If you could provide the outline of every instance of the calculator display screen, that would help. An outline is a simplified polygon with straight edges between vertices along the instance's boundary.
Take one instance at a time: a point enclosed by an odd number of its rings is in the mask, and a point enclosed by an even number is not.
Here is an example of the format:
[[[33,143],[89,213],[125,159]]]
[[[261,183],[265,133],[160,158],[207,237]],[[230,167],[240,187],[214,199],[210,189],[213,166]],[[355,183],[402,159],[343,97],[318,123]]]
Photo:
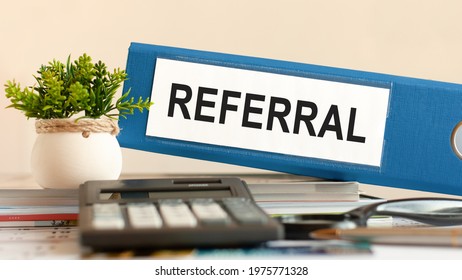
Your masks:
[[[105,200],[133,199],[155,199],[188,198],[211,198],[232,197],[232,193],[230,188],[214,188],[210,189],[180,189],[170,190],[140,191],[108,192],[100,192],[100,199]]]
[[[232,197],[231,189],[210,189],[208,190],[189,190],[175,191],[149,192],[149,198],[163,199],[178,198],[178,197],[185,198],[207,198],[228,197]]]

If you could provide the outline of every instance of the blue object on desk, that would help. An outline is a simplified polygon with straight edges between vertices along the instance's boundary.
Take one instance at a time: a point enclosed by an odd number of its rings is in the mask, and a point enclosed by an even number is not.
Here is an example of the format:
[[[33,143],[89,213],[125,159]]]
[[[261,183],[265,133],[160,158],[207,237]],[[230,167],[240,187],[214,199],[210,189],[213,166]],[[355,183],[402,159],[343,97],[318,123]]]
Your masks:
[[[137,113],[119,121],[121,132],[118,138],[122,147],[277,171],[294,174],[451,194],[462,194],[462,163],[457,145],[459,134],[455,131],[462,119],[462,85],[375,73],[260,58],[137,43],[132,43],[129,50],[126,70],[129,78],[124,85],[124,92],[130,89],[134,96],[151,97],[154,104],[149,113]]]

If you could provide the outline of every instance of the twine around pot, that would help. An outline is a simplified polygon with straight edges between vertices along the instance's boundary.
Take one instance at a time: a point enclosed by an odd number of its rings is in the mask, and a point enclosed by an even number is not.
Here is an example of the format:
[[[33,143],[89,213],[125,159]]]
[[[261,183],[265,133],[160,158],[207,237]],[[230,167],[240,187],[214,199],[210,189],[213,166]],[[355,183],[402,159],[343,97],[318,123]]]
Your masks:
[[[115,120],[111,119],[81,119],[77,120],[73,119],[38,119],[35,123],[36,131],[38,134],[45,133],[68,132],[81,132],[83,137],[88,138],[91,133],[95,133],[106,132],[110,133],[115,136],[120,132],[119,126]]]

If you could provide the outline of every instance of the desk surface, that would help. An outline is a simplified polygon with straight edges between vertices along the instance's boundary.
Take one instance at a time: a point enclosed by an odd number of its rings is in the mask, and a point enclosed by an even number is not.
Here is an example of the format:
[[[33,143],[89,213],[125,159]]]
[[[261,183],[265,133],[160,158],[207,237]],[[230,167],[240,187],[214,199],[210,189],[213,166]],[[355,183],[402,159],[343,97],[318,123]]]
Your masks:
[[[78,228],[72,228],[55,230],[19,231],[13,232],[8,229],[0,229],[0,259],[79,259],[88,257],[92,258],[96,255],[86,255],[79,246]],[[371,254],[317,255],[307,255],[299,258],[316,259],[417,259],[462,259],[462,250],[458,248],[423,246],[407,246],[373,245]],[[378,186],[360,184],[360,189],[370,195],[381,197],[387,199],[436,196],[461,198],[461,197],[417,191],[400,189]],[[18,188],[25,189],[41,189],[29,175],[14,175],[0,174],[0,189]],[[258,182],[291,181],[303,179],[318,180],[314,178],[308,178],[275,173],[262,174],[226,174],[226,176],[238,176],[249,182]],[[125,179],[139,178],[182,177],[192,177],[198,175],[190,174],[177,175],[171,174],[125,174],[121,177]],[[95,256],[100,258],[105,256]]]

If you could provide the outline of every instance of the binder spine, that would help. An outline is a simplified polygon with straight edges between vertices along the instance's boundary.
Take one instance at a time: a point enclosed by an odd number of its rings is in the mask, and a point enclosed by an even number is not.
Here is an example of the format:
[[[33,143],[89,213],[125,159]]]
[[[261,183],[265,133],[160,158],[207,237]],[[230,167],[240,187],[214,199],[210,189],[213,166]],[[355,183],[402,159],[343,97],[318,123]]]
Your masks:
[[[338,180],[355,181],[372,184],[452,194],[462,194],[462,162],[452,148],[451,139],[454,129],[462,119],[462,86],[457,84],[330,67],[267,59],[136,43],[132,43],[129,50],[127,65],[128,80],[124,83],[124,92],[131,88],[132,92],[145,97],[151,96],[156,68],[157,58],[223,67],[343,83],[387,89],[389,93],[381,157],[378,165],[363,164],[265,151],[153,136],[146,135],[148,114],[140,114],[118,121],[122,129],[118,139],[122,147],[225,163],[309,176]],[[151,110],[156,110],[155,104]]]

